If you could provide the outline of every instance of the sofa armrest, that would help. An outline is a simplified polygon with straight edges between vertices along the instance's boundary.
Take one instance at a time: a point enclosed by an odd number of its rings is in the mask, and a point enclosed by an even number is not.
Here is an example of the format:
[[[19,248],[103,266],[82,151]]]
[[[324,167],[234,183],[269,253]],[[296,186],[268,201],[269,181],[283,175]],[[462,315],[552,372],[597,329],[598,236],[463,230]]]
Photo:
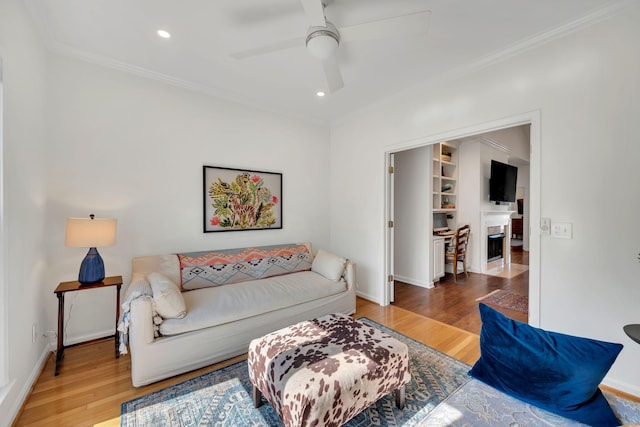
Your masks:
[[[132,349],[138,346],[151,343],[154,341],[154,328],[152,299],[149,297],[140,297],[131,302],[130,322],[129,331],[129,344]]]
[[[343,275],[347,283],[349,289],[358,287],[357,286],[356,265],[353,261],[347,260],[346,267]]]

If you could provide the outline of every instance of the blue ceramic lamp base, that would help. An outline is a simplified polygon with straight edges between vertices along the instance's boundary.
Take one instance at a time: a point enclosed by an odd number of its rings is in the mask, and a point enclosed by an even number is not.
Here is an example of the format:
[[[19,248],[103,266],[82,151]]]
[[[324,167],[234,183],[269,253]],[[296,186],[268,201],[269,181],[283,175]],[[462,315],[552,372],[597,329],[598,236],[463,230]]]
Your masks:
[[[105,275],[104,264],[103,260],[95,247],[89,248],[89,250],[81,265],[79,273],[78,281],[83,284],[90,284],[103,281]]]

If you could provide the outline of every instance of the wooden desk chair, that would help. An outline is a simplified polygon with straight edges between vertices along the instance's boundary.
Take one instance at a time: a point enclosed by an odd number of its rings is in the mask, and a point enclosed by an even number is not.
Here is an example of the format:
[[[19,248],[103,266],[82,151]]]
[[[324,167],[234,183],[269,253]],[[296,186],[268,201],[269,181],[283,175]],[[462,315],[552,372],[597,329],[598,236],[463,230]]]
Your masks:
[[[453,269],[454,281],[457,282],[457,270],[458,262],[462,262],[465,277],[468,277],[466,265],[466,252],[467,250],[470,232],[470,225],[464,225],[458,229],[445,254],[445,262],[453,264]]]

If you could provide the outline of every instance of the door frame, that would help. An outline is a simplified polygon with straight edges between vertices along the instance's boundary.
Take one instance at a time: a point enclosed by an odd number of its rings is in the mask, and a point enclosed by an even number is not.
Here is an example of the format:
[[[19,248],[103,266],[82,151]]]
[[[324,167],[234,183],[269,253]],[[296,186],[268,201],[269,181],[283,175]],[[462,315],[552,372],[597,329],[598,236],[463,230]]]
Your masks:
[[[385,301],[389,301],[387,304],[395,301],[394,276],[394,261],[395,257],[394,246],[394,227],[393,222],[395,219],[394,208],[395,210],[394,188],[395,182],[394,176],[395,158],[395,153],[392,152],[387,155],[385,160],[386,172],[386,189],[385,193],[390,198],[386,204],[386,234],[387,250],[388,256],[385,257],[386,263],[385,268],[386,272],[385,277]]]
[[[540,217],[541,199],[540,201],[541,149],[541,110],[536,110],[517,115],[424,137],[406,141],[387,147],[384,151],[384,164],[388,167],[393,160],[394,153],[433,144],[444,141],[463,138],[507,128],[530,124],[530,163],[529,256],[529,314],[528,321],[530,325],[539,327],[541,323],[540,314],[540,296],[541,292],[540,273]],[[393,246],[394,237],[392,227],[388,227],[388,222],[393,220],[393,176],[385,169],[385,194],[384,198],[385,232],[384,256],[385,262],[384,276],[382,281],[384,301],[382,305],[389,305],[393,300],[393,282],[388,280],[389,275],[393,274],[394,257]]]

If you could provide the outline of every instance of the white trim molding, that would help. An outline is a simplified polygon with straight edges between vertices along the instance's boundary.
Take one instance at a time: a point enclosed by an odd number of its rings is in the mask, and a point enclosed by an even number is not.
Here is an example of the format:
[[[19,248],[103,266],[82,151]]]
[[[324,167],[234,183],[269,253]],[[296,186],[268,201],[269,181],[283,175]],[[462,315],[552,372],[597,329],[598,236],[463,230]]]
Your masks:
[[[541,147],[541,110],[535,110],[517,115],[423,137],[399,142],[384,148],[383,153],[385,160],[393,153],[432,144],[443,141],[458,139],[521,125],[530,124],[530,208],[529,213],[530,217],[529,296],[529,325],[540,327],[540,294],[541,290],[540,273],[541,248],[539,227],[541,198],[540,191],[541,169],[541,159],[540,155]],[[387,203],[389,203],[388,196],[385,191],[384,225],[389,220]],[[389,253],[389,240],[385,237],[384,259],[388,261]],[[389,273],[386,267],[383,276],[379,280],[386,287],[386,278]],[[390,302],[385,292],[381,292],[386,297],[381,305],[388,305]],[[385,190],[388,178],[385,169],[384,174]]]
[[[0,405],[9,391],[4,387],[9,387],[8,352],[8,299],[8,278],[6,257],[8,253],[6,237],[6,212],[4,200],[4,194],[5,184],[4,173],[5,169],[4,164],[5,160],[4,139],[4,107],[3,84],[3,62],[1,54],[0,57]]]

